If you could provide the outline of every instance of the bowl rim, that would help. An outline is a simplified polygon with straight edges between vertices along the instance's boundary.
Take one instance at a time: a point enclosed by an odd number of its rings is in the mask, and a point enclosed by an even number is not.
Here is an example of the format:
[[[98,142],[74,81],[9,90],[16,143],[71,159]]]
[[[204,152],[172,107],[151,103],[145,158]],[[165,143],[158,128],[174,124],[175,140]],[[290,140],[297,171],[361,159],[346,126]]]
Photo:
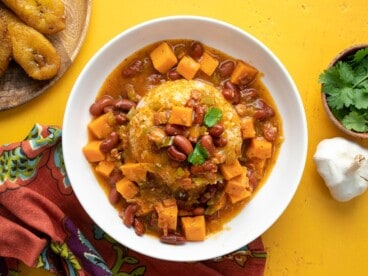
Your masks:
[[[285,82],[292,92],[290,100],[298,106],[297,117],[300,121],[295,122],[296,118],[292,118],[293,124],[298,123],[297,128],[296,135],[300,135],[301,147],[294,147],[293,150],[288,150],[289,153],[295,154],[300,161],[296,166],[295,172],[293,174],[294,180],[283,197],[282,208],[272,208],[276,210],[262,210],[268,214],[265,215],[257,235],[248,240],[243,240],[236,245],[217,244],[216,252],[209,250],[200,256],[188,253],[188,251],[183,250],[183,254],[169,244],[169,248],[166,252],[166,248],[161,247],[165,253],[160,252],[159,256],[150,251],[135,248],[134,242],[138,243],[142,242],[137,240],[126,242],[121,242],[117,236],[110,236],[122,244],[123,244],[142,254],[159,259],[171,261],[198,261],[205,260],[228,254],[251,242],[260,236],[270,227],[274,224],[286,209],[294,196],[300,183],[303,174],[307,156],[308,146],[308,137],[307,122],[303,104],[298,90],[293,80],[285,67],[272,51],[259,40],[244,30],[228,23],[220,20],[208,17],[188,15],[177,15],[161,17],[145,21],[123,31],[109,41],[98,50],[84,67],[73,87],[69,97],[64,116],[64,125],[75,118],[70,118],[73,100],[76,96],[79,87],[83,81],[83,77],[87,74],[93,64],[100,59],[106,50],[111,47],[124,36],[140,30],[140,29],[152,24],[176,21],[179,20],[189,22],[202,22],[205,24],[215,24],[217,28],[225,28],[231,32],[241,36],[252,44],[255,44],[260,50],[264,52],[267,60],[271,60],[283,76]],[[76,196],[86,212],[98,226],[107,233],[111,235],[104,227],[97,222],[99,218],[93,217],[86,208],[86,204],[78,193],[72,178],[76,175],[70,164],[72,159],[71,150],[66,147],[74,142],[72,138],[73,134],[71,129],[67,128],[63,130],[64,137],[62,141],[64,157],[67,174],[70,175],[70,181]],[[257,193],[256,198],[267,197],[261,188]],[[192,250],[196,249],[196,243],[190,244],[188,243],[184,246]],[[252,203],[254,199],[245,206],[250,209],[254,208]],[[138,237],[144,241],[150,238],[144,237]],[[273,173],[267,177],[265,186]],[[215,235],[214,239],[218,243],[219,238]],[[99,91],[94,91],[94,96]],[[177,248],[184,248],[181,245]],[[158,238],[153,238],[156,242]],[[288,98],[285,102],[289,102]],[[225,228],[222,232],[226,232]]]
[[[337,128],[344,133],[350,136],[355,138],[368,139],[368,132],[361,132],[363,133],[353,131],[346,128],[335,116],[332,112],[328,104],[327,100],[327,96],[323,91],[323,83],[321,86],[321,98],[323,106],[324,109],[328,117]],[[343,60],[357,51],[361,49],[366,48],[368,47],[368,44],[364,43],[360,44],[356,44],[346,48],[337,54],[330,63],[327,68],[327,69],[332,67],[333,66],[339,61]]]

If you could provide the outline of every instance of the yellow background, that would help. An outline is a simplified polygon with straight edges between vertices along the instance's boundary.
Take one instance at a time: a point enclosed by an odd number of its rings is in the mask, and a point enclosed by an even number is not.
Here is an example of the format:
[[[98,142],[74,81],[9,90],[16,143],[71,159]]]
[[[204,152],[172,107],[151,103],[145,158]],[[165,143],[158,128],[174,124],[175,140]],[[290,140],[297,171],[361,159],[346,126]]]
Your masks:
[[[367,275],[368,271],[367,255],[368,249],[368,192],[348,203],[339,203],[333,200],[315,169],[312,158],[317,144],[323,139],[343,135],[328,121],[321,104],[318,77],[335,55],[348,46],[360,43],[367,43],[368,27],[367,4],[366,0],[230,0],[223,1],[203,0],[161,0],[155,1],[93,0],[89,31],[79,55],[68,71],[54,86],[41,96],[26,104],[11,110],[0,112],[0,144],[22,140],[35,123],[62,125],[64,110],[71,89],[81,70],[98,49],[117,34],[138,23],[161,16],[184,14],[207,16],[226,21],[243,29],[256,37],[264,43],[279,57],[294,79],[299,90],[306,110],[309,132],[309,146],[307,162],[302,180],[295,196],[285,212],[273,226],[263,234],[263,239],[268,255],[265,275]],[[287,175],[279,181],[288,181]]]

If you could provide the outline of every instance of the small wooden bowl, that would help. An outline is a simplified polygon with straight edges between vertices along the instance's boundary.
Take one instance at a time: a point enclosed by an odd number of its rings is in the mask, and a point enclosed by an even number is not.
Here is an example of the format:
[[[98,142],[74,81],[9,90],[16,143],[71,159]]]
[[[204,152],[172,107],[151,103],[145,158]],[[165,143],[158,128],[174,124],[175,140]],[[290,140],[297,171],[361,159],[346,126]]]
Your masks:
[[[357,132],[347,129],[334,115],[331,111],[329,106],[328,106],[326,94],[322,92],[321,94],[322,96],[322,100],[323,106],[328,117],[336,127],[346,134],[350,136],[355,138],[368,139],[368,134],[366,131],[365,133]],[[333,59],[328,68],[329,68],[337,63],[338,61],[347,59],[347,57],[353,54],[357,51],[363,48],[367,48],[368,44],[358,44],[360,45],[355,45],[346,49],[341,52]]]

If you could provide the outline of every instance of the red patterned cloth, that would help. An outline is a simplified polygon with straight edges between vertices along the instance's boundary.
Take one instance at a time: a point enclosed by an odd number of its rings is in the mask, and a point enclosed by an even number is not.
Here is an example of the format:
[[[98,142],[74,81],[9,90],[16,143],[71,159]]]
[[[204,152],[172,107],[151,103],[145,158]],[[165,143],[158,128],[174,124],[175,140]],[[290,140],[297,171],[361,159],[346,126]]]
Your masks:
[[[61,144],[61,129],[53,126],[44,126],[36,124],[24,141],[6,145],[0,146],[0,275],[12,275],[18,271],[19,262],[24,262],[27,266],[46,269],[58,275],[212,275],[263,275],[266,259],[266,253],[260,238],[235,252],[215,259],[202,262],[188,263],[180,263],[158,260],[140,254],[116,242],[98,227],[83,210],[75,196],[65,171],[63,160]]]

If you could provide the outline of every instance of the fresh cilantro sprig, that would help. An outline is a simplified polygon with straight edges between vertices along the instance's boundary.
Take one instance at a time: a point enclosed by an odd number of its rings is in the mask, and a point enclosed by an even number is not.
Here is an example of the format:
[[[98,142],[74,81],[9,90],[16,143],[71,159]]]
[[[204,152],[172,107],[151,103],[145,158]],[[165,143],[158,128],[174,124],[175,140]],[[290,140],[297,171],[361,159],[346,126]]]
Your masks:
[[[345,127],[356,132],[368,132],[368,48],[358,50],[355,54],[349,56],[346,60],[339,61],[333,66],[326,70],[320,75],[319,80],[322,85],[322,92],[326,94],[327,102],[332,112]]]
[[[194,149],[190,155],[189,153],[188,160],[189,162],[194,165],[200,165],[202,164],[208,159],[209,155],[206,149],[199,144],[201,143],[197,143]]]
[[[212,108],[209,108],[205,115],[204,120],[204,124],[208,127],[212,127],[218,123],[221,119],[222,117],[222,113],[221,109],[214,107],[210,107]]]

